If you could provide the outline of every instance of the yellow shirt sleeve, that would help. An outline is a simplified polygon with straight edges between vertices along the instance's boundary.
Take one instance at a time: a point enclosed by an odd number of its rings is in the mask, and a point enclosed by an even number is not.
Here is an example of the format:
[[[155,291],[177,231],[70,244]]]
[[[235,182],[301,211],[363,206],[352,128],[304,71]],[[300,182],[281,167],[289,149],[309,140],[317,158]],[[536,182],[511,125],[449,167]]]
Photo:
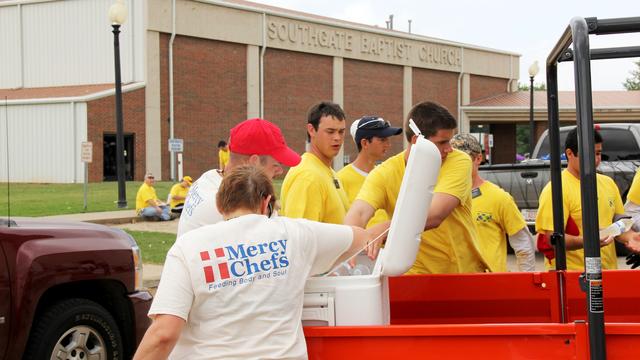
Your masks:
[[[504,199],[501,203],[500,214],[505,232],[509,235],[513,235],[522,229],[526,227],[526,223],[521,213],[517,207],[513,199],[509,193],[503,192]]]
[[[440,172],[434,191],[435,192],[448,194],[456,197],[462,202],[470,196],[472,183],[471,178],[472,162],[469,156],[455,149],[454,152],[450,153],[444,163]]]
[[[378,166],[372,170],[366,178],[356,198],[365,201],[375,209],[383,209],[387,210],[386,191],[385,186],[386,182],[383,176],[383,166]]]
[[[282,211],[284,216],[292,218],[303,218],[315,221],[321,221],[324,217],[324,209],[323,207],[326,190],[319,182],[308,179],[299,176],[291,185],[288,190],[282,206]]]
[[[170,192],[171,195],[179,195],[179,190],[180,184],[174,184],[171,189]]]
[[[639,168],[634,177],[630,188],[627,195],[627,200],[632,202],[636,204],[636,205],[640,205],[640,168]]]

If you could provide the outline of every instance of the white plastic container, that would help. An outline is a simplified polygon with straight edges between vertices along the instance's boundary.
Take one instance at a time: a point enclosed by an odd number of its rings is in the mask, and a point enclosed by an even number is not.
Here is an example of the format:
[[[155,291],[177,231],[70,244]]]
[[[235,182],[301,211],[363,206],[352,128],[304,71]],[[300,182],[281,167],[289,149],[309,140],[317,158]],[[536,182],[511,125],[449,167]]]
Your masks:
[[[415,261],[428,212],[441,163],[440,153],[433,143],[419,136],[410,153],[386,244],[374,264],[363,254],[358,255],[355,262],[373,269],[369,275],[358,275],[315,277],[307,280],[302,318],[304,326],[330,326],[385,325],[389,324],[388,276],[400,275],[407,271]],[[349,270],[343,267],[337,270],[343,274],[354,274],[353,269]]]
[[[600,239],[602,239],[611,236],[617,236],[631,229],[634,222],[632,218],[626,218],[618,220],[609,226],[599,231],[599,235]]]

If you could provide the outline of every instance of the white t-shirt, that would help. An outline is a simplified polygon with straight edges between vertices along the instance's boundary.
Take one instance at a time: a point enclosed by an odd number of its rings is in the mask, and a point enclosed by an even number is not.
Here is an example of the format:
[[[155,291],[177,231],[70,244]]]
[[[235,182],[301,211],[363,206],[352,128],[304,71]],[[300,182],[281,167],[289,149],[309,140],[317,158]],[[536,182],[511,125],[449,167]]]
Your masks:
[[[251,214],[196,229],[179,238],[168,253],[157,292],[148,315],[169,314],[184,318],[187,322],[171,355],[170,359],[241,359],[258,358],[263,359],[306,358],[306,348],[301,322],[305,282],[309,276],[326,272],[351,245],[353,233],[350,227],[344,225],[326,224],[306,220],[280,217],[270,219],[265,216]]]
[[[222,181],[222,176],[214,169],[206,172],[197,180],[191,186],[186,199],[180,219],[178,227],[177,236],[179,237],[187,232],[205,225],[214,224],[223,220],[222,216],[219,212],[216,206],[216,195],[219,187]]]

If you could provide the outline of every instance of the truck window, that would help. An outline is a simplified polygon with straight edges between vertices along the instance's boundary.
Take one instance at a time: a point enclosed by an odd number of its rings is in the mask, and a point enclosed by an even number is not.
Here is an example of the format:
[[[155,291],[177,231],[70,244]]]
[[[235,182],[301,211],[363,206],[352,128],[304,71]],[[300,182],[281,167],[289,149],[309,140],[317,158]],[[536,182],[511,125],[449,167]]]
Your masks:
[[[603,152],[602,161],[612,161],[627,160],[640,159],[640,150],[636,141],[631,131],[627,129],[622,129],[613,128],[609,129],[601,129],[600,132],[603,138]]]
[[[549,137],[547,132],[547,136],[545,136],[543,141],[539,149],[537,159],[550,160],[550,156]],[[566,137],[570,129],[566,130],[560,130],[560,143],[563,150],[566,139]],[[561,159],[564,160],[566,159],[564,152],[561,155]]]
[[[603,152],[602,161],[609,161],[632,160],[640,159],[640,149],[632,133],[629,129],[619,128],[601,128],[600,133],[603,138]],[[549,137],[545,136],[539,150],[537,158],[546,160],[550,160]],[[567,133],[572,129],[560,130],[560,145],[564,149]],[[564,153],[561,159],[565,159]]]

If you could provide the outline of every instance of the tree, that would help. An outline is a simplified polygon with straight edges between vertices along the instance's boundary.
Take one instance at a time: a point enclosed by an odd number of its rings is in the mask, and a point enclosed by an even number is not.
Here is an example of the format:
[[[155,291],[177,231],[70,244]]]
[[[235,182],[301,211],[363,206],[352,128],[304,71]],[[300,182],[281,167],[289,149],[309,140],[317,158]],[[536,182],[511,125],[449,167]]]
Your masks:
[[[630,71],[631,77],[627,78],[623,84],[624,87],[629,91],[636,90],[640,90],[640,60],[637,61],[633,63],[637,66],[635,70]]]
[[[546,90],[546,84],[544,83],[534,83],[534,90],[537,91]],[[518,86],[518,90],[521,91],[528,91],[530,90],[529,85],[528,83],[520,83],[519,81]]]

